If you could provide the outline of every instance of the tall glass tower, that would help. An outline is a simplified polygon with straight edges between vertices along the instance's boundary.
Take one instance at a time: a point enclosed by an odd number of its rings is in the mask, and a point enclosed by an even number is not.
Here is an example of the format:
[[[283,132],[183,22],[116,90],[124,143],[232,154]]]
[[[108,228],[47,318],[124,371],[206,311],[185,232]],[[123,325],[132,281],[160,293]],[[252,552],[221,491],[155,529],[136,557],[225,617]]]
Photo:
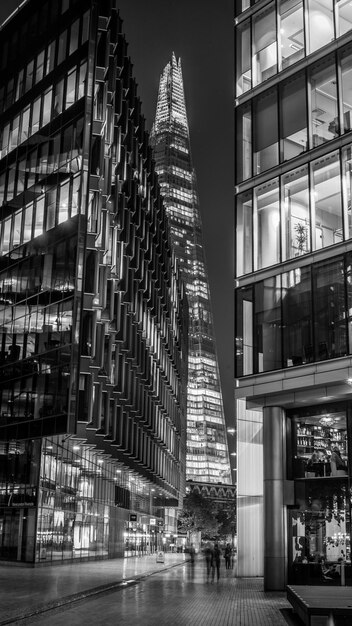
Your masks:
[[[189,130],[185,102],[181,64],[172,53],[172,58],[161,74],[155,119],[151,133],[151,138],[161,190],[169,219],[172,244],[184,281],[189,303],[189,336],[187,410],[187,450],[186,471],[187,479],[199,482],[230,483],[230,469],[222,398],[210,300],[209,286],[202,239],[202,228],[197,190],[196,178],[192,163]]]

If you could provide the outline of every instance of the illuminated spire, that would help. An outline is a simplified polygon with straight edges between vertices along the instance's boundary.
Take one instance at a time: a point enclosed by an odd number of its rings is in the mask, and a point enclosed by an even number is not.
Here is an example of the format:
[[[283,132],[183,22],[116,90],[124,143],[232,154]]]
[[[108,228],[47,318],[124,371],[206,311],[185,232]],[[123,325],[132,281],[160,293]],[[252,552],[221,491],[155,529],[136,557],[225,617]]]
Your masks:
[[[158,133],[165,129],[165,124],[178,124],[180,132],[182,127],[187,136],[189,136],[189,132],[185,101],[181,63],[181,58],[177,60],[173,51],[171,60],[166,66],[161,74],[159,88],[155,120],[153,126],[152,133]]]
[[[213,326],[208,275],[202,238],[202,227],[195,172],[193,168],[181,65],[173,53],[171,60],[161,73],[155,120],[151,132],[151,139],[158,178],[168,217],[173,250],[182,273],[189,305],[187,416],[187,441],[186,478],[198,482],[227,483],[231,482],[223,404]]]

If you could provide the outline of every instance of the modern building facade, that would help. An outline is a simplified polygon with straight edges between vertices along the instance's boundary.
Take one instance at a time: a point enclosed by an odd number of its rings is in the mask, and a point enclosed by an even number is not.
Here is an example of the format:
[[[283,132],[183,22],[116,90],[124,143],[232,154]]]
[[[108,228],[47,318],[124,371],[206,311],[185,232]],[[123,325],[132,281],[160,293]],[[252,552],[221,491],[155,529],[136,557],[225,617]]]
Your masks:
[[[187,442],[186,477],[192,481],[231,484],[225,423],[216,347],[214,336],[209,286],[202,236],[202,227],[195,173],[192,162],[189,129],[186,109],[181,62],[172,53],[172,58],[161,73],[155,119],[151,133],[151,140],[158,175],[170,226],[172,244],[184,282],[189,304],[189,334],[187,412]]]
[[[186,392],[187,370],[187,303],[172,253],[168,225],[138,95],[119,14],[113,2],[101,0],[27,0],[0,29],[1,88],[0,225],[0,559],[36,563],[85,558],[106,558],[150,551],[160,546],[160,529],[176,529],[175,511],[185,490]]]
[[[252,573],[263,573],[267,589],[283,588],[287,582],[323,584],[322,561],[328,562],[336,582],[342,581],[337,568],[342,558],[347,584],[351,584],[350,524],[351,520],[352,423],[351,384],[352,370],[351,297],[352,245],[351,234],[352,77],[352,7],[350,1],[288,0],[250,3],[245,0],[237,2],[235,22],[236,60],[236,391],[238,426],[238,531],[240,574],[253,565]]]

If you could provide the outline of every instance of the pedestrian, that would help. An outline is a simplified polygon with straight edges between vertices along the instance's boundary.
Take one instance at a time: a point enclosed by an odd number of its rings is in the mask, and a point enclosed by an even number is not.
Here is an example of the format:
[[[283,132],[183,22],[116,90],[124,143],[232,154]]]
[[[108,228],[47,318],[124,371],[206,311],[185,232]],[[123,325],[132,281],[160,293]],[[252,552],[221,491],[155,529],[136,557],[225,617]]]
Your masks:
[[[194,545],[192,542],[189,552],[190,554],[191,564],[194,564],[195,556],[195,550]]]
[[[226,569],[230,569],[231,567],[231,559],[232,551],[231,547],[229,543],[226,544],[224,555],[225,561],[225,565]]]
[[[212,564],[213,551],[210,544],[208,544],[204,550],[206,565],[207,579],[207,583],[209,580]]]
[[[217,543],[214,546],[214,551],[213,549],[211,568],[212,566],[212,584],[214,581],[215,574],[215,570],[216,568],[217,577],[217,581],[219,581],[220,575],[220,566],[221,552]]]

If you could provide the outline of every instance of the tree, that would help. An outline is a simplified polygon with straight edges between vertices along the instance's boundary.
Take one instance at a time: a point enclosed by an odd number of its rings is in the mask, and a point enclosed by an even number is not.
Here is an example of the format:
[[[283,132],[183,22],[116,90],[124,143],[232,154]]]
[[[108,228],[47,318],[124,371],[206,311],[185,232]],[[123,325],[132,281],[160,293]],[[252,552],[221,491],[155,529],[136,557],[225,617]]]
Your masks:
[[[236,509],[234,505],[233,507],[226,509],[219,509],[217,513],[217,519],[219,526],[218,535],[220,540],[226,540],[230,535],[233,543],[234,539],[236,523]]]
[[[178,522],[179,530],[187,533],[189,538],[192,532],[201,532],[203,538],[210,538],[215,537],[218,533],[219,524],[216,518],[216,512],[212,501],[204,497],[197,493],[192,492],[185,497],[183,503],[183,510],[179,515]]]

